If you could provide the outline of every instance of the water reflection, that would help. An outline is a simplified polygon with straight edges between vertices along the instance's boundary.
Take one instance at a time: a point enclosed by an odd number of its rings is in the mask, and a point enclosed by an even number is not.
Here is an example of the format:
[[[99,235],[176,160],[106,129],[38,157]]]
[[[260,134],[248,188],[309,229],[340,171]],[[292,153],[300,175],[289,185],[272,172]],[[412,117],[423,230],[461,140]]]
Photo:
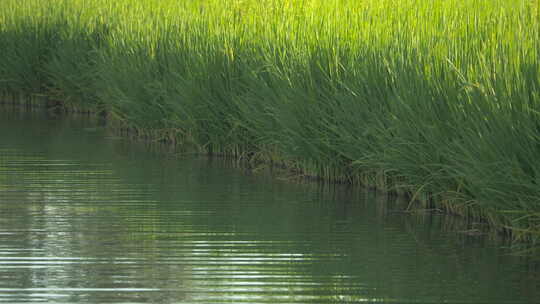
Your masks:
[[[435,215],[409,216],[388,212],[385,196],[366,193],[358,193],[314,185],[289,184],[264,175],[249,175],[222,162],[198,158],[171,158],[141,145],[112,138],[95,122],[83,120],[51,120],[34,113],[31,118],[5,110],[0,116],[0,282],[0,302],[11,303],[45,302],[60,303],[436,303],[533,303],[539,300],[539,280],[536,266],[520,258],[508,256],[496,241],[483,237],[471,237],[444,230],[448,219]]]

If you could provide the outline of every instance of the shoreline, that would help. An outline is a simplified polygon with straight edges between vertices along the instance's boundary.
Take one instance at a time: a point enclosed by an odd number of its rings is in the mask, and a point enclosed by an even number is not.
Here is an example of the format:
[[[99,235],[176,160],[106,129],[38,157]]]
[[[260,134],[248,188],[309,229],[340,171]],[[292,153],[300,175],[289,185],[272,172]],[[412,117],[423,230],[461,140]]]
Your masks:
[[[258,159],[228,154],[210,154],[199,151],[193,151],[189,153],[212,158],[229,159],[234,160],[239,167],[253,172],[266,169],[277,170],[277,173],[272,173],[276,178],[284,177],[288,181],[298,182],[319,183],[327,185],[344,185],[354,188],[359,187],[368,191],[374,191],[404,202],[407,207],[401,210],[394,210],[389,213],[414,214],[441,213],[447,216],[455,217],[466,222],[466,230],[460,225],[458,231],[456,227],[455,233],[471,236],[478,236],[494,234],[503,239],[512,241],[513,237],[510,230],[494,225],[481,216],[470,217],[460,213],[452,212],[450,208],[438,208],[436,202],[425,193],[410,193],[397,191],[383,187],[378,187],[376,183],[363,184],[360,177],[354,182],[343,180],[329,180],[320,176],[306,175],[297,169],[289,167],[285,163],[273,162],[268,162]],[[23,107],[25,111],[39,110],[53,112],[55,116],[72,115],[80,115],[102,119],[106,122],[106,127],[116,134],[131,140],[141,140],[145,142],[159,142],[159,144],[179,148],[183,143],[175,141],[160,140],[159,138],[170,137],[170,131],[160,135],[159,130],[153,130],[153,132],[146,132],[131,128],[118,121],[115,121],[102,112],[96,112],[89,108],[83,108],[67,106],[59,101],[49,102],[48,97],[44,95],[27,96],[21,95],[14,97],[8,94],[0,97],[0,106],[5,105],[16,107]],[[382,181],[380,177],[373,176],[365,176],[364,180]],[[13,100],[13,102],[4,102],[7,100]]]

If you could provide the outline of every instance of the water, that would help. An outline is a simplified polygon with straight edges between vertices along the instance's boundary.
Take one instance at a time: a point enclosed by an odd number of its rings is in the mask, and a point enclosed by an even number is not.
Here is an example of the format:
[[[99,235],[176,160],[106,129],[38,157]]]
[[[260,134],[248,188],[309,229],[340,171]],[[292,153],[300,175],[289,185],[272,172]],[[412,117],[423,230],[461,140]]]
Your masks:
[[[152,146],[116,138],[94,121],[79,118],[51,119],[40,113],[21,113],[5,107],[0,113],[0,303],[361,303],[540,303],[540,280],[537,264],[527,259],[509,255],[501,241],[485,236],[469,236],[455,231],[470,229],[471,225],[449,217],[428,214],[406,215],[395,213],[384,195],[311,184],[291,183],[262,173],[251,174],[227,162],[197,157],[178,157]]]

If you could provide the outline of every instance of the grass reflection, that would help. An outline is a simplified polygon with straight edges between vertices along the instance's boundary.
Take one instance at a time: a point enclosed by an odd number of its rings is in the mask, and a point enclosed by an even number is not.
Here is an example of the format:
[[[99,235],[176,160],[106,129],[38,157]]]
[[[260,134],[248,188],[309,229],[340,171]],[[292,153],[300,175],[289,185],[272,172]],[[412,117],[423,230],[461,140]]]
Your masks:
[[[104,132],[78,131],[76,122],[42,122],[34,125],[25,119],[0,119],[0,205],[0,294],[7,293],[20,300],[28,302],[49,301],[61,303],[98,303],[110,301],[138,303],[224,303],[344,303],[409,302],[438,303],[442,301],[466,303],[525,303],[539,298],[538,277],[535,265],[503,254],[496,241],[482,236],[470,238],[447,229],[453,219],[428,213],[396,214],[387,196],[346,191],[338,186],[321,188],[314,184],[292,184],[278,181],[264,174],[248,175],[239,172],[231,163],[194,159],[165,158],[134,143],[104,140]]]

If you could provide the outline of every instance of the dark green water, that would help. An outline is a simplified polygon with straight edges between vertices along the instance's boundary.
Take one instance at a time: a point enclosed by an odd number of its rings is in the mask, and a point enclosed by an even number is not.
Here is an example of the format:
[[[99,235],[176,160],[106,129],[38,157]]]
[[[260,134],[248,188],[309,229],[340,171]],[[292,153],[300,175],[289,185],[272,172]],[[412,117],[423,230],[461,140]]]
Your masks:
[[[117,138],[109,134],[95,122],[81,118],[49,119],[40,113],[26,114],[0,107],[0,302],[13,303],[411,303],[540,303],[540,277],[537,265],[527,259],[509,255],[502,242],[483,236],[468,236],[455,231],[472,228],[453,218],[428,214],[411,216],[392,212],[385,196],[333,187],[285,182],[264,174],[250,174],[226,162],[192,157],[174,157],[158,148]]]

